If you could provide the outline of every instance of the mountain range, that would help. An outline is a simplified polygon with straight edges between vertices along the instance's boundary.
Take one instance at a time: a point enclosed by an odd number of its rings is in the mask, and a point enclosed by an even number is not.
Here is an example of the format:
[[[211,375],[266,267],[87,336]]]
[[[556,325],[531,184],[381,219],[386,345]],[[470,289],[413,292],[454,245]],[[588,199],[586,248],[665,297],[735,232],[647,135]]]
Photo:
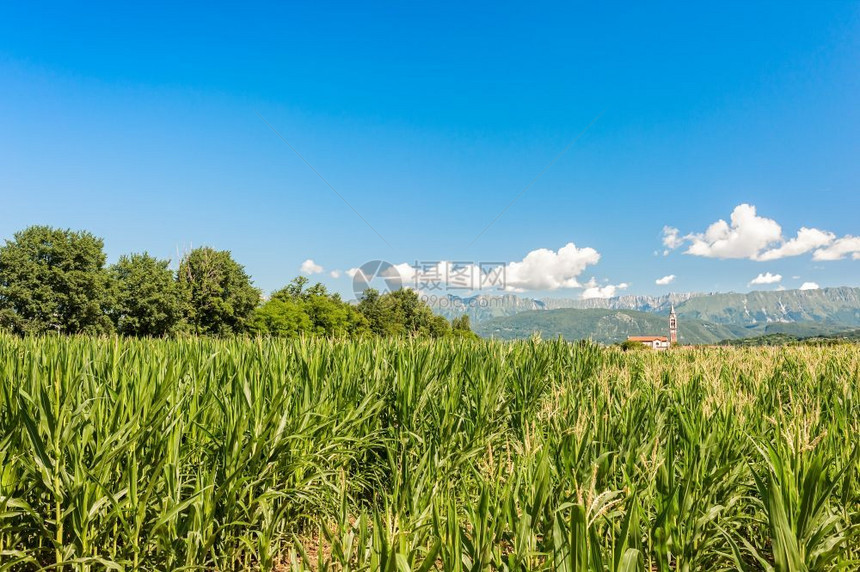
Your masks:
[[[451,296],[436,299],[433,305],[435,311],[449,318],[465,314],[470,315],[475,331],[483,336],[510,339],[528,337],[535,333],[548,337],[562,336],[567,339],[589,338],[605,343],[623,341],[629,335],[666,335],[667,325],[666,317],[671,307],[675,306],[679,324],[680,343],[699,344],[779,333],[801,337],[833,334],[860,327],[860,288],[838,287],[812,290],[756,291],[748,293],[676,293],[659,296],[622,296],[606,299],[525,298],[511,294],[462,298]]]

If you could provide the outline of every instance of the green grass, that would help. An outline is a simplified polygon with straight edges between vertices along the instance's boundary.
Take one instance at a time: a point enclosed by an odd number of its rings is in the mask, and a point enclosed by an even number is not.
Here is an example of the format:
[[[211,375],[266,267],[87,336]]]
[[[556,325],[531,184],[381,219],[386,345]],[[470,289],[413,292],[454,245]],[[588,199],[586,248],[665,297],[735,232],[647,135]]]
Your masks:
[[[559,342],[414,341],[134,340],[78,338],[22,339],[0,336],[0,570],[326,569],[337,570],[729,570],[847,570],[860,568],[860,458],[856,443],[860,428],[860,355],[855,346],[682,349],[670,352],[627,352]]]

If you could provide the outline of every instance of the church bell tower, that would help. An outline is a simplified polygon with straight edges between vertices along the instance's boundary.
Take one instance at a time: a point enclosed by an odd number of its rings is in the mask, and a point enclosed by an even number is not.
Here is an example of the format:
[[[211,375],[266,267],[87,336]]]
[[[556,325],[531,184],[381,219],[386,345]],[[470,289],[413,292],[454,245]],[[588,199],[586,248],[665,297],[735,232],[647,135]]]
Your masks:
[[[677,344],[677,319],[674,307],[672,304],[671,309],[669,316],[669,336],[670,346],[673,346]]]

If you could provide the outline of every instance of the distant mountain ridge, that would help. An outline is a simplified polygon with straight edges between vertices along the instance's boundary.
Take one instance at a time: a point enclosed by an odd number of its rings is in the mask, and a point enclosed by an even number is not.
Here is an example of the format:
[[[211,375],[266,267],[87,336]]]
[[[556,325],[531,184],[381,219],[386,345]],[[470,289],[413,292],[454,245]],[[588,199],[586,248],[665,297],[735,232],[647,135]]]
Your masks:
[[[758,291],[745,294],[726,293],[693,298],[675,307],[680,316],[702,319],[717,323],[750,326],[764,323],[823,322],[845,325],[860,325],[860,288],[839,287],[810,290]]]
[[[745,293],[674,293],[661,296],[644,296],[626,295],[613,298],[584,300],[557,298],[534,299],[508,294],[497,296],[482,295],[466,298],[451,296],[438,298],[432,305],[438,313],[451,317],[467,314],[471,317],[476,330],[483,335],[496,335],[528,337],[533,332],[551,335],[590,337],[599,341],[618,341],[618,336],[665,333],[665,317],[674,304],[679,320],[679,330],[683,343],[711,343],[725,339],[735,339],[774,333],[783,333],[799,336],[826,335],[860,327],[860,287],[838,287],[812,290],[756,291]],[[575,311],[600,310],[608,313],[599,315]],[[685,323],[688,327],[688,340],[684,339]],[[529,315],[513,320],[507,320],[524,313]],[[574,311],[558,313],[561,309]]]
[[[600,298],[582,299],[545,298],[541,300],[545,305],[547,309],[573,308],[580,309],[598,309],[631,310],[647,312],[664,312],[668,314],[672,305],[677,306],[693,298],[706,296],[710,295],[703,293],[672,293],[661,296],[625,295],[606,299]]]
[[[664,312],[668,314],[671,305],[678,305],[696,297],[709,296],[705,293],[672,293],[667,295],[655,296],[626,295],[607,299],[539,298],[522,297],[514,294],[492,295],[478,295],[470,297],[446,296],[432,297],[427,301],[435,311],[449,318],[468,314],[474,323],[498,317],[508,316],[527,311],[567,309],[595,309],[632,310],[646,312]]]
[[[522,312],[516,315],[497,318],[478,324],[474,330],[481,336],[508,340],[527,338],[537,333],[546,338],[562,337],[569,340],[588,339],[603,343],[613,343],[622,341],[632,335],[669,335],[666,317],[653,313],[629,310],[561,308],[553,310]],[[713,344],[723,340],[735,338],[735,334],[729,327],[693,319],[679,326],[679,342],[685,344]]]

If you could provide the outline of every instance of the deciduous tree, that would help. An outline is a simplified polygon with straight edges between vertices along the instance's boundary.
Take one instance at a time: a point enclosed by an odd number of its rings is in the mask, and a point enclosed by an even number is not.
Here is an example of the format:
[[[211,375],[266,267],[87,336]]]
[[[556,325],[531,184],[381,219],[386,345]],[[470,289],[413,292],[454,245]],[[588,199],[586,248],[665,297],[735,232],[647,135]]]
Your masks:
[[[193,250],[182,259],[177,276],[184,303],[187,322],[195,333],[222,335],[249,331],[255,309],[260,301],[260,293],[252,284],[251,280],[241,265],[234,261],[229,251],[218,251],[208,247],[202,247]]]
[[[111,314],[118,332],[125,335],[138,336],[165,336],[174,332],[182,317],[182,307],[179,288],[167,260],[158,260],[147,253],[123,256],[109,269],[115,294],[115,301]]]
[[[109,279],[104,266],[106,258],[102,240],[88,232],[78,232],[43,226],[32,226],[15,234],[0,250],[0,319],[7,328],[19,333],[35,333],[54,332],[70,334],[83,333],[100,334],[112,331],[112,325],[107,313],[110,303]]]

